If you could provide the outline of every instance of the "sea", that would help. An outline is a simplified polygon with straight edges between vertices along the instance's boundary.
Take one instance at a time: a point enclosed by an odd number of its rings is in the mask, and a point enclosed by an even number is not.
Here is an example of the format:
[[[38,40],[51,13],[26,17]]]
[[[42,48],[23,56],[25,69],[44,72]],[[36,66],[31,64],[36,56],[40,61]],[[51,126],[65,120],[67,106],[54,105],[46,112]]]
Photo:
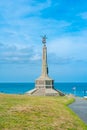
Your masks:
[[[84,97],[82,96],[87,96],[87,83],[55,83],[54,86],[54,88],[61,91],[66,94],[74,94],[75,96]],[[35,88],[35,84],[33,83],[0,83],[0,93],[13,94],[24,94],[28,91],[34,88]]]

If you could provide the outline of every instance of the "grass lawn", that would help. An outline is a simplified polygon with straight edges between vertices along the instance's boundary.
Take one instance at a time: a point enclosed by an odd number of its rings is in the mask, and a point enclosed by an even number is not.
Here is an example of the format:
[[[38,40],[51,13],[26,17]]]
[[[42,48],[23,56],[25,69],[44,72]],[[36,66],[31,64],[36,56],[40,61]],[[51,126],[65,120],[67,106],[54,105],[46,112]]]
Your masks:
[[[24,95],[14,95],[0,94],[0,130],[87,130],[87,126],[77,117],[67,106],[67,104],[68,104],[73,101],[73,99],[69,97],[36,97]]]

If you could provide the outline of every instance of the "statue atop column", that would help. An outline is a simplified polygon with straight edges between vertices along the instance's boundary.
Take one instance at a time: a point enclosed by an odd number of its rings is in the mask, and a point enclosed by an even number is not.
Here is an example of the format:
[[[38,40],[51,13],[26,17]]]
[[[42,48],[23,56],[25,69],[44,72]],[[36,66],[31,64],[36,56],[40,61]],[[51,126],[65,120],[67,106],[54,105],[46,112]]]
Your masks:
[[[42,52],[42,71],[40,77],[36,79],[35,84],[35,88],[34,89],[27,92],[28,95],[34,95],[37,96],[35,95],[40,96],[57,96],[61,95],[64,96],[64,94],[63,93],[59,91],[54,88],[54,80],[49,77],[48,72],[47,56],[47,52],[46,41],[47,38],[46,35],[41,36],[42,38],[42,45],[43,43]]]
[[[42,42],[45,46],[46,44],[46,40],[47,38],[45,34],[43,37],[42,35]]]

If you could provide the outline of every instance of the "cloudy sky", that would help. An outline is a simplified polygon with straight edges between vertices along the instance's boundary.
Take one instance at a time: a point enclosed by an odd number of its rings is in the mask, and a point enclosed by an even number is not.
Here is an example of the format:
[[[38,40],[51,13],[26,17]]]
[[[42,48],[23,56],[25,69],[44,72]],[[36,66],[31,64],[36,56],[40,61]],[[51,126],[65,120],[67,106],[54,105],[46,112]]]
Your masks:
[[[47,35],[48,62],[49,72],[50,77],[52,77],[55,81],[56,82],[87,82],[87,0],[4,0],[0,1],[0,82],[34,82],[36,78],[40,77],[41,71],[41,61],[42,49],[41,36],[45,34]]]

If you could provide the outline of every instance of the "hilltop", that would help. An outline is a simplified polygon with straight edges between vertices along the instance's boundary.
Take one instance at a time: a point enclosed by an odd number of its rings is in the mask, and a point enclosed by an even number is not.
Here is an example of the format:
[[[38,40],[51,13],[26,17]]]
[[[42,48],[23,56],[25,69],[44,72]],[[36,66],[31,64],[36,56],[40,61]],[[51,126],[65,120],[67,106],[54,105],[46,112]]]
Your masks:
[[[39,97],[23,95],[16,95],[0,94],[0,130],[86,130],[87,128],[87,126],[80,120],[78,116],[74,115],[76,114],[70,110],[67,106],[70,103],[74,101],[74,99],[70,97],[64,96],[66,97],[48,97],[42,96],[44,97]]]

